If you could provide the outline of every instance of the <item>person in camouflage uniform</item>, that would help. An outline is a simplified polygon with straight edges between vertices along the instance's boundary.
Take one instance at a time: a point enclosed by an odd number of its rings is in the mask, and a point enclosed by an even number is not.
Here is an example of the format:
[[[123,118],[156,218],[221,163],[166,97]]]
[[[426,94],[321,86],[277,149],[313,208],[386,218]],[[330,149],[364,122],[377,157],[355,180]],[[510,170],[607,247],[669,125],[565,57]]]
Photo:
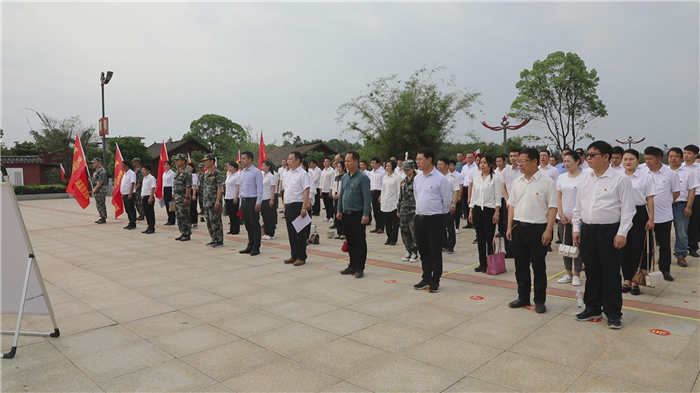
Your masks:
[[[400,227],[403,242],[407,251],[406,255],[401,260],[408,261],[413,263],[417,262],[418,256],[418,248],[416,242],[414,224],[416,205],[414,194],[413,184],[415,177],[415,164],[413,160],[406,160],[403,164],[403,168],[406,176],[402,182],[399,194],[398,210],[400,217]]]
[[[135,207],[137,214],[137,220],[141,221],[145,219],[143,206],[142,201],[140,197],[141,193],[141,189],[143,181],[143,174],[141,170],[141,163],[140,158],[133,158],[131,162],[134,168],[134,171],[136,175],[136,182],[135,187],[134,194],[138,196],[135,200]]]
[[[198,165],[198,175],[199,185],[197,189],[197,195],[196,195],[199,206],[200,221],[204,223],[205,217],[204,219],[203,195],[203,189],[202,187],[204,179],[204,174],[206,170],[203,162]]]
[[[100,216],[99,220],[95,221],[95,223],[100,224],[106,223],[107,212],[106,211],[106,189],[108,180],[106,171],[102,165],[102,159],[98,158],[93,158],[92,163],[95,170],[92,175],[93,195],[95,199],[98,212]]]
[[[186,241],[190,240],[191,232],[190,208],[189,204],[191,201],[192,175],[186,165],[187,157],[185,154],[177,154],[174,159],[176,166],[176,171],[173,178],[173,198],[176,208],[176,217],[181,236],[174,239],[178,241]]]
[[[223,246],[223,228],[222,224],[223,200],[223,187],[225,183],[225,176],[215,165],[216,156],[210,153],[205,156],[204,161],[207,170],[204,175],[204,179],[201,187],[203,190],[203,197],[202,197],[207,226],[212,240],[207,246],[218,247]]]

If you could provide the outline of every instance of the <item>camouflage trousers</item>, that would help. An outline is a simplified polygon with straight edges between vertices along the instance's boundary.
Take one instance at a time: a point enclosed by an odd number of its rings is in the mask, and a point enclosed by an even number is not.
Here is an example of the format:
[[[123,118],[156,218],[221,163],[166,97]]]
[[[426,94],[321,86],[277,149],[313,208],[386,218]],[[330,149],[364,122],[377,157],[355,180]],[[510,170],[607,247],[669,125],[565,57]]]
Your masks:
[[[173,195],[173,199],[175,203],[176,209],[176,217],[179,230],[182,235],[190,236],[191,234],[190,205],[184,206],[184,202],[185,198],[184,195]]]
[[[98,212],[100,216],[100,218],[106,219],[107,217],[106,204],[106,193],[95,193],[94,196]]]
[[[142,198],[139,196],[135,200],[135,207],[137,214],[138,217],[144,217],[144,211]],[[139,195],[140,195],[140,191],[139,190]]]
[[[204,215],[206,218],[206,222],[209,233],[213,242],[223,242],[222,211],[215,211],[213,205],[207,206],[205,203],[204,208]]]
[[[402,239],[403,242],[407,251],[416,254],[418,253],[418,247],[416,241],[415,230],[414,223],[415,213],[409,214],[403,214],[402,212],[400,219],[400,227]]]

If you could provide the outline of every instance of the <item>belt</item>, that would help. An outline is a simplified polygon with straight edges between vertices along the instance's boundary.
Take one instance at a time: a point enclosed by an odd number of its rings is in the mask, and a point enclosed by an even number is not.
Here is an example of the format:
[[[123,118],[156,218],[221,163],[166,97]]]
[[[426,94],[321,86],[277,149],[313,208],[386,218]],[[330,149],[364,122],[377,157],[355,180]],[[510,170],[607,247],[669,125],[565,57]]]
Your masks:
[[[433,217],[442,217],[443,215],[444,214],[434,215],[427,215],[417,214],[416,213],[415,218],[421,219],[425,219]],[[448,213],[447,213],[445,214],[450,214]]]
[[[255,200],[258,198],[256,197],[241,197],[241,200]]]
[[[591,229],[608,229],[617,228],[619,227],[619,223],[605,224],[589,224],[583,223],[585,226]]]
[[[356,214],[361,214],[364,212],[362,211],[356,211],[345,210],[344,209],[343,214],[349,215]]]
[[[284,206],[289,206],[297,204],[301,204],[304,202],[294,202],[290,203],[284,204]]]
[[[672,203],[672,206],[676,206],[682,204],[687,204],[687,201],[677,201]]]
[[[514,221],[514,224],[520,226],[524,227],[535,226],[545,226],[548,224],[544,223],[531,223],[519,221]]]

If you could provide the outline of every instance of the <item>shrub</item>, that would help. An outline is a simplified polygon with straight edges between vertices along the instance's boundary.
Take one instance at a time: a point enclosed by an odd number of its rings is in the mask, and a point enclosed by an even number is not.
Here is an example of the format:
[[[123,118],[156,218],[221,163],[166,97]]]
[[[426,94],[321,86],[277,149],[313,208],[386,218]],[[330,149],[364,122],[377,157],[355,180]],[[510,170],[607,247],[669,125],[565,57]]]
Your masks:
[[[15,194],[19,195],[42,194],[50,194],[65,193],[66,189],[66,185],[30,185],[28,186],[14,186]]]

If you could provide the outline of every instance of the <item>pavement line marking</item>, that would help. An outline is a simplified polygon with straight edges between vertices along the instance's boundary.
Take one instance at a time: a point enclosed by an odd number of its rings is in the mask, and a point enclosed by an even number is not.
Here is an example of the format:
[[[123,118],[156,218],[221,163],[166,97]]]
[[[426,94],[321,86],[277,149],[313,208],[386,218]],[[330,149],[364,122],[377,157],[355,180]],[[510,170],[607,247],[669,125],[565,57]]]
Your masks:
[[[625,309],[654,314],[665,316],[678,318],[690,320],[695,321],[700,321],[700,318],[696,318],[677,315],[666,313],[638,308],[626,306],[621,307]],[[552,297],[574,301],[578,300],[569,297],[561,296],[557,295],[547,294],[547,297]]]
[[[374,265],[367,263],[368,266],[372,266],[372,267],[384,269],[398,272],[405,273],[420,275],[421,273],[396,269],[383,266]],[[335,261],[346,263],[349,262],[343,259],[339,259],[325,256],[312,254],[313,256],[329,259]]]
[[[478,261],[477,263],[460,268],[443,274],[442,277],[444,277],[450,274],[452,274],[466,269],[472,267],[479,265]]]
[[[390,250],[392,250],[392,248],[385,248],[383,249],[371,252],[368,252],[367,255],[369,255],[382,252]]]
[[[555,278],[563,273],[567,272],[565,271],[567,270],[563,270],[559,272],[554,275],[547,278],[547,281],[552,280],[554,278]]]

